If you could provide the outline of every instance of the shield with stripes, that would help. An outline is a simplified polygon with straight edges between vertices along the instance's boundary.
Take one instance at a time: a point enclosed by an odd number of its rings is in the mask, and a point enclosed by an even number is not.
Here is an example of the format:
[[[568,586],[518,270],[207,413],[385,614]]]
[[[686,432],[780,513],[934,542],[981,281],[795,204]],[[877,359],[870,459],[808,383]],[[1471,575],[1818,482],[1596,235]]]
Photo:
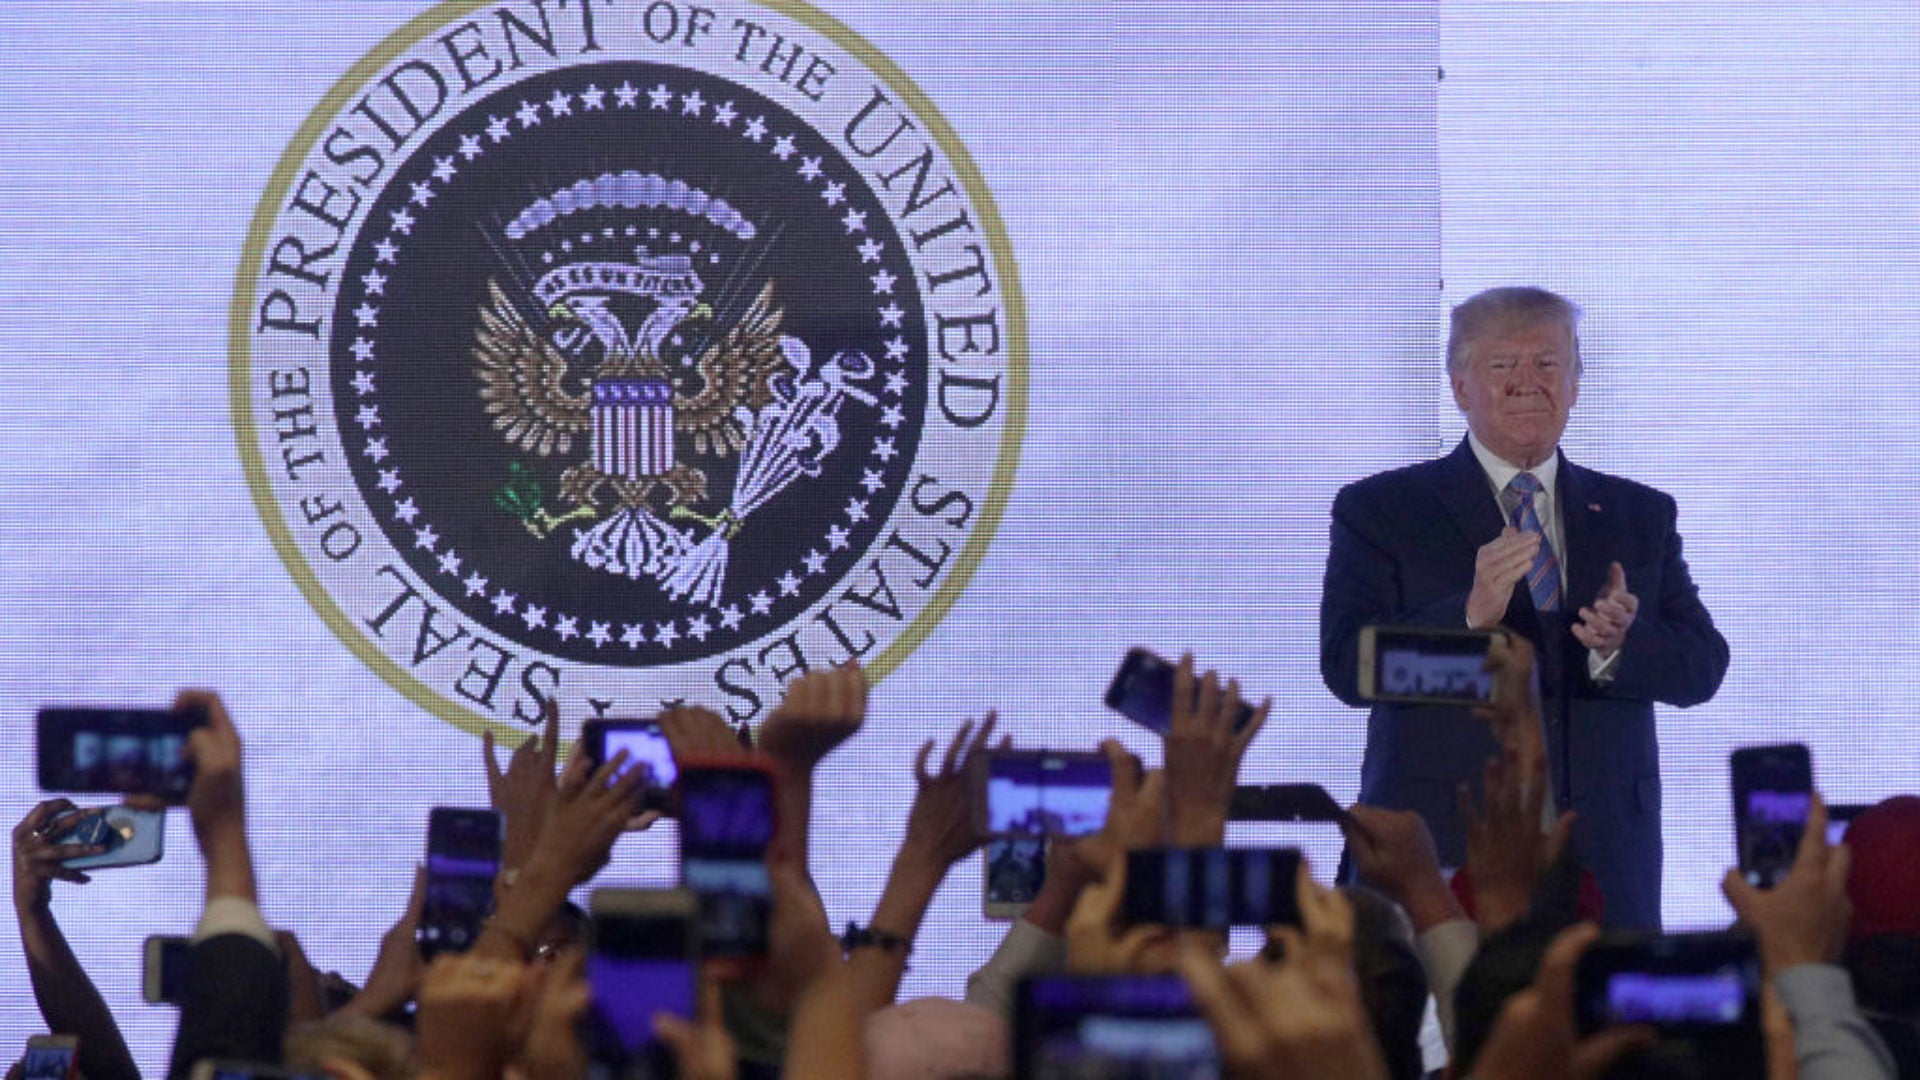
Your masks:
[[[673,417],[673,389],[665,379],[623,377],[597,379],[592,386],[592,443],[595,468],[608,475],[633,480],[662,475],[674,466]]]

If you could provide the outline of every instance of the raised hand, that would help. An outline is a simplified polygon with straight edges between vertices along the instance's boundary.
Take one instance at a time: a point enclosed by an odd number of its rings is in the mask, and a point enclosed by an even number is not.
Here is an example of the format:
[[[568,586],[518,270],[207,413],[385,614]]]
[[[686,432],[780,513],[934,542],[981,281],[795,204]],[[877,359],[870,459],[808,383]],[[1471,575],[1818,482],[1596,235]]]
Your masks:
[[[1192,654],[1184,654],[1174,673],[1170,726],[1164,742],[1172,842],[1186,847],[1221,844],[1240,763],[1249,744],[1263,726],[1272,702],[1263,702],[1243,729],[1236,732],[1233,725],[1243,705],[1237,680],[1230,680],[1223,686],[1213,670],[1196,678]]]
[[[512,753],[504,771],[498,764],[493,733],[490,727],[482,732],[483,759],[487,777],[490,806],[501,813],[505,822],[501,864],[505,869],[522,867],[537,841],[556,793],[555,774],[559,741],[559,711],[557,702],[549,698],[542,706],[544,734],[529,734]]]
[[[56,879],[85,885],[90,879],[85,873],[63,866],[63,860],[104,853],[105,845],[53,844],[50,839],[72,826],[83,812],[68,799],[56,798],[39,802],[15,827],[12,834],[12,875],[14,903],[18,911],[44,910],[50,902],[50,882]]]
[[[1484,629],[1496,625],[1504,615],[1510,602],[1514,587],[1530,569],[1541,542],[1541,533],[1524,531],[1509,525],[1495,539],[1480,547],[1476,554],[1474,580],[1465,605],[1465,613],[1469,627]]]
[[[1760,889],[1748,883],[1736,868],[1728,870],[1721,888],[1743,923],[1751,927],[1757,938],[1760,955],[1769,977],[1799,964],[1834,962],[1844,947],[1853,910],[1847,891],[1851,852],[1844,846],[1829,846],[1826,841],[1827,813],[1823,798],[1813,795],[1796,856],[1788,875],[1771,889]]]
[[[963,723],[949,743],[937,771],[927,767],[937,741],[929,739],[921,747],[913,764],[917,787],[900,853],[902,859],[915,860],[942,875],[953,865],[977,849],[983,840],[977,830],[981,816],[977,803],[983,789],[981,775],[985,769],[997,716],[990,711],[976,731],[972,720]],[[1002,738],[998,748],[1005,748],[1011,740]]]
[[[1099,879],[1083,889],[1066,923],[1069,971],[1082,974],[1149,974],[1170,970],[1175,960],[1180,935],[1170,927],[1153,925],[1122,926],[1121,913],[1125,887],[1125,850],[1116,846],[1109,849]]]
[[[1223,969],[1217,954],[1192,944],[1182,949],[1179,964],[1202,1014],[1208,1019],[1231,1076],[1280,1080],[1384,1080],[1389,1073],[1367,1019],[1352,966],[1353,913],[1345,897],[1314,884],[1303,861],[1296,883],[1303,928],[1275,927],[1269,933],[1283,945],[1283,958],[1277,962],[1255,961]]]
[[[1509,748],[1487,762],[1483,777],[1484,814],[1475,810],[1470,792],[1464,783],[1458,789],[1459,810],[1467,832],[1467,865],[1473,889],[1477,921],[1485,934],[1491,934],[1519,920],[1526,913],[1534,887],[1545,869],[1559,857],[1570,839],[1574,813],[1563,812],[1551,833],[1543,833],[1541,826],[1546,790],[1544,759],[1537,758],[1525,766],[1520,750]]]
[[[1639,604],[1638,598],[1628,589],[1623,567],[1618,561],[1609,565],[1609,576],[1592,605],[1579,609],[1577,621],[1571,625],[1570,630],[1579,642],[1595,652],[1606,654],[1618,650],[1636,617]]]
[[[1560,933],[1543,957],[1532,986],[1507,1000],[1471,1072],[1478,1080],[1535,1080],[1540,1077],[1565,1077],[1569,1080],[1591,1080],[1605,1075],[1623,1055],[1654,1042],[1653,1030],[1643,1027],[1614,1027],[1582,1039],[1576,1033],[1574,1007],[1574,976],[1580,956],[1600,934],[1592,923],[1581,923]]]
[[[419,999],[414,1060],[417,1074],[435,1080],[498,1080],[507,1061],[517,1053],[521,1034],[515,1021],[521,1015],[525,965],[520,962],[470,953],[438,955],[426,972]]]
[[[211,692],[189,690],[180,692],[174,706],[179,711],[202,709],[209,723],[190,732],[185,755],[195,764],[195,776],[186,798],[196,838],[207,865],[207,898],[231,896],[257,903],[257,887],[246,835],[241,740],[222,701]]]
[[[759,748],[783,766],[809,770],[859,729],[865,719],[869,685],[864,673],[857,664],[810,671],[787,685],[784,699],[759,729]]]
[[[1519,750],[1523,764],[1545,758],[1544,735],[1533,644],[1524,637],[1508,632],[1492,635],[1483,669],[1493,676],[1493,702],[1475,707],[1474,716],[1488,724],[1501,747]]]
[[[658,720],[677,764],[691,758],[735,755],[743,751],[740,735],[716,713],[703,707],[682,705],[671,708],[660,714]]]
[[[389,1015],[416,996],[425,968],[425,964],[418,945],[417,933],[425,892],[425,866],[416,866],[408,902],[399,918],[382,936],[376,958],[363,987],[339,1011],[379,1019]]]
[[[1343,827],[1360,881],[1378,888],[1405,909],[1417,933],[1464,915],[1440,871],[1435,843],[1423,818],[1418,813],[1355,805]]]
[[[738,1060],[735,1043],[724,1023],[720,979],[709,969],[702,972],[695,1018],[691,1020],[665,1013],[658,1013],[652,1018],[655,1032],[671,1051],[681,1080],[734,1080],[738,1075]]]

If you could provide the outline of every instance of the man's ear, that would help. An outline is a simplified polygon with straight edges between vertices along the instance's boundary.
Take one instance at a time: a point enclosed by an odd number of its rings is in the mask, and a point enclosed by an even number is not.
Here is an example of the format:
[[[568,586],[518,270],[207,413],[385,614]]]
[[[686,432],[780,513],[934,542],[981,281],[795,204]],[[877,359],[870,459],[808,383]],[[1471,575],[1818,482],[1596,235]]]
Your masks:
[[[1456,405],[1463,413],[1467,411],[1467,401],[1464,389],[1464,377],[1449,372],[1449,380]]]

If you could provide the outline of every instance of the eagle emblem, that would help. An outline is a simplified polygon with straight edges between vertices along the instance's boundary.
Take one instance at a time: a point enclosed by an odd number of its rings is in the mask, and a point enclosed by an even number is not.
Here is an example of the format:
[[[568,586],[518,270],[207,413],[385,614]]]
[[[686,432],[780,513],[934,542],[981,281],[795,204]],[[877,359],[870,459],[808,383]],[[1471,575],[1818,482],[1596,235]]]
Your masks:
[[[877,399],[856,384],[876,368],[866,354],[848,349],[817,365],[803,339],[783,333],[775,282],[727,277],[711,298],[694,259],[686,253],[653,254],[641,243],[630,258],[569,261],[546,271],[524,289],[505,273],[489,280],[470,351],[478,395],[497,435],[532,461],[516,460],[493,501],[544,543],[572,525],[565,556],[594,569],[635,580],[654,579],[676,600],[717,607],[724,587],[728,544],[747,525],[754,511],[806,476],[816,476],[839,442],[838,412],[849,398],[873,406]],[[515,240],[585,211],[637,207],[698,215],[748,241],[758,232],[723,200],[654,174],[624,173],[581,182],[530,205],[506,230]],[[733,464],[731,492],[713,492],[712,466]],[[541,476],[559,470],[551,499]]]

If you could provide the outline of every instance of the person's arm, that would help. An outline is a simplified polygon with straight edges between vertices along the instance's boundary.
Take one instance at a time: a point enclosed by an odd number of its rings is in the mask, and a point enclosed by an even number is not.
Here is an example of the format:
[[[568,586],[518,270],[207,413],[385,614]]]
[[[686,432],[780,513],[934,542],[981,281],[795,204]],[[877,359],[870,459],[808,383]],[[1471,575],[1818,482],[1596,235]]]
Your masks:
[[[1575,975],[1580,955],[1599,937],[1599,929],[1589,922],[1569,927],[1556,938],[1541,961],[1532,986],[1506,1000],[1470,1074],[1477,1080],[1535,1080],[1542,1077],[1564,1077],[1568,1080],[1595,1080],[1608,1075],[1623,1057],[1656,1041],[1654,1031],[1647,1027],[1610,1027],[1585,1037],[1577,1035],[1574,1002]]]
[[[785,850],[805,853],[809,851],[814,770],[823,759],[860,729],[866,715],[868,684],[863,671],[854,663],[843,667],[811,671],[787,685],[783,699],[759,730],[759,748],[772,761],[777,779],[779,844]]]
[[[1359,880],[1381,890],[1405,910],[1416,934],[1416,948],[1435,1000],[1442,1031],[1449,1048],[1453,1045],[1455,988],[1478,950],[1479,928],[1465,914],[1440,872],[1434,841],[1425,822],[1417,813],[1354,805],[1344,828]]]
[[[975,731],[972,720],[962,725],[951,740],[937,771],[929,771],[928,760],[937,743],[930,739],[921,746],[913,766],[918,788],[910,811],[906,833],[869,927],[873,941],[851,951],[848,962],[853,1000],[864,1016],[894,1002],[911,947],[926,911],[951,866],[979,848],[977,801],[996,718],[991,712]]]
[[[1636,612],[1624,633],[1612,678],[1601,687],[1609,696],[1658,701],[1684,708],[1710,699],[1719,688],[1729,662],[1729,648],[1700,598],[1682,554],[1682,541],[1675,527],[1676,509],[1672,498],[1659,493],[1660,573],[1658,595],[1637,595]],[[1624,587],[1639,594],[1644,589],[1623,569]]]
[[[1095,861],[1105,849],[1096,837],[1054,838],[1047,843],[1046,866],[1041,888],[1024,914],[1011,925],[1000,946],[984,965],[968,977],[966,1001],[1010,1017],[1013,1006],[1015,986],[1023,976],[1058,973],[1066,968],[1067,946],[1064,936],[1067,922],[1083,889],[1099,876],[1100,868]]]
[[[40,802],[16,825],[12,835],[13,898],[34,998],[48,1031],[79,1036],[79,1071],[91,1080],[138,1080],[140,1075],[115,1020],[96,987],[73,952],[51,910],[51,881],[55,879],[81,884],[90,880],[85,873],[62,866],[62,860],[103,853],[103,845],[53,844],[47,839],[72,824],[76,810],[69,800],[58,798]]]
[[[278,1063],[288,1016],[287,968],[258,908],[257,882],[247,838],[241,740],[221,701],[211,693],[191,691],[181,693],[175,708],[202,708],[209,722],[190,734],[186,752],[196,768],[187,801],[195,836],[206,866],[206,905],[194,934],[187,985],[169,1071],[173,1080],[185,1078],[195,1061],[211,1056]]]
[[[1855,1006],[1848,976],[1834,964],[1845,945],[1851,912],[1846,890],[1850,860],[1847,848],[1826,843],[1827,814],[1824,802],[1816,793],[1812,799],[1794,864],[1785,878],[1769,890],[1754,888],[1736,870],[1728,870],[1721,887],[1740,918],[1757,937],[1764,977],[1774,986],[1793,1021],[1795,1054],[1801,1080],[1868,1080],[1894,1077],[1896,1069],[1891,1052]]]
[[[389,1017],[415,997],[426,966],[417,942],[417,930],[424,898],[425,868],[417,865],[407,906],[400,918],[383,934],[375,961],[366,978],[364,986],[336,1012],[379,1020]]]

